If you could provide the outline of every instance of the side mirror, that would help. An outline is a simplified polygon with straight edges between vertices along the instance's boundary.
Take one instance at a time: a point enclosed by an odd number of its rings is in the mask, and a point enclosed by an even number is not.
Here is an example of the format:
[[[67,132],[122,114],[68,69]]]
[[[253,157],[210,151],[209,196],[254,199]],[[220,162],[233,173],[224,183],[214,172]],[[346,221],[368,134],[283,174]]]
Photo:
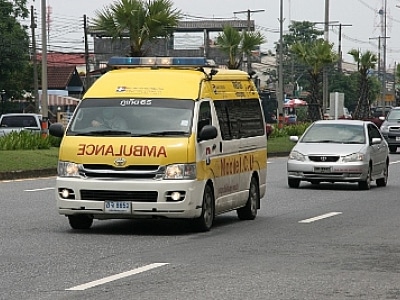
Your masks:
[[[297,136],[291,136],[290,135],[289,140],[295,143],[297,143],[299,139],[299,137]]]
[[[217,131],[216,127],[215,127],[211,125],[206,125],[199,131],[197,139],[198,141],[209,140],[216,138],[218,134]]]
[[[382,139],[380,138],[372,138],[371,143],[373,145],[380,144],[382,141]]]
[[[51,124],[49,128],[49,134],[53,136],[62,138],[64,134],[65,130],[63,125],[60,123],[53,123],[55,124]]]

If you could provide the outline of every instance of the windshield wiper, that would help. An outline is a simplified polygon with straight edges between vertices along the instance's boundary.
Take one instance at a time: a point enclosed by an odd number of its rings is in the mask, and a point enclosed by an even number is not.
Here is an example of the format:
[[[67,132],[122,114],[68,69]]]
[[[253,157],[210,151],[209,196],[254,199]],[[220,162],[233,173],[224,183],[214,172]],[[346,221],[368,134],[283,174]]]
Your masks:
[[[173,131],[169,130],[171,131],[158,131],[147,133],[148,134],[143,134],[143,136],[175,136],[186,135],[189,133],[185,131]]]
[[[101,130],[97,131],[81,132],[75,132],[74,135],[81,136],[97,136],[99,135],[106,136],[110,135],[111,136],[115,135],[120,136],[127,136],[125,135],[131,136],[131,132],[130,131],[112,130]]]
[[[330,140],[307,140],[302,142],[309,143],[338,143],[338,141]]]

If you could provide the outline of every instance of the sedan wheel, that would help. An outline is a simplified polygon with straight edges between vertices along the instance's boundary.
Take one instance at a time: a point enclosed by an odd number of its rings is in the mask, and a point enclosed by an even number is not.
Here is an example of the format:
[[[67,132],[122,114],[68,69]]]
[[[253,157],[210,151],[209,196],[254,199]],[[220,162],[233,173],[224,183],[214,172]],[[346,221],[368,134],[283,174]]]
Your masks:
[[[371,186],[371,167],[369,167],[367,175],[367,178],[363,181],[358,182],[359,189],[362,190],[369,190]]]
[[[376,183],[378,187],[385,187],[387,185],[388,175],[388,166],[389,165],[385,164],[385,169],[383,171],[383,177],[376,180]]]

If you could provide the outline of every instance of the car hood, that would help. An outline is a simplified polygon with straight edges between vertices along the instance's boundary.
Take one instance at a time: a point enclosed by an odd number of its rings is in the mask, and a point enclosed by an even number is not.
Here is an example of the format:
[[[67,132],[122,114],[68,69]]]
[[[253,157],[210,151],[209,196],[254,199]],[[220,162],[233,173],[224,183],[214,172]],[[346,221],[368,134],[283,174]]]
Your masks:
[[[364,144],[344,144],[322,143],[297,143],[293,149],[305,155],[341,155],[341,156],[359,152],[365,152],[367,146]]]
[[[400,120],[385,120],[382,125],[383,126],[400,126]]]

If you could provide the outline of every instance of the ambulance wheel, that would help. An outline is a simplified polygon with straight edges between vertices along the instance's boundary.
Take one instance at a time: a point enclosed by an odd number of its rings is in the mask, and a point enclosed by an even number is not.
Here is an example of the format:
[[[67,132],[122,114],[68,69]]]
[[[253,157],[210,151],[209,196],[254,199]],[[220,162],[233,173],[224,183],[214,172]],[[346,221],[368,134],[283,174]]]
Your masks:
[[[260,201],[259,191],[259,187],[257,179],[254,177],[252,177],[250,184],[248,200],[245,206],[237,210],[237,214],[239,219],[242,220],[253,220],[255,219],[257,215],[258,205]]]
[[[214,198],[213,191],[210,185],[206,185],[204,191],[203,196],[202,211],[201,216],[193,220],[194,229],[199,232],[205,232],[210,230],[213,224],[214,219],[215,215]]]
[[[82,230],[84,229],[88,229],[92,226],[93,222],[93,218],[87,215],[69,215],[68,217],[70,226],[74,229]]]

